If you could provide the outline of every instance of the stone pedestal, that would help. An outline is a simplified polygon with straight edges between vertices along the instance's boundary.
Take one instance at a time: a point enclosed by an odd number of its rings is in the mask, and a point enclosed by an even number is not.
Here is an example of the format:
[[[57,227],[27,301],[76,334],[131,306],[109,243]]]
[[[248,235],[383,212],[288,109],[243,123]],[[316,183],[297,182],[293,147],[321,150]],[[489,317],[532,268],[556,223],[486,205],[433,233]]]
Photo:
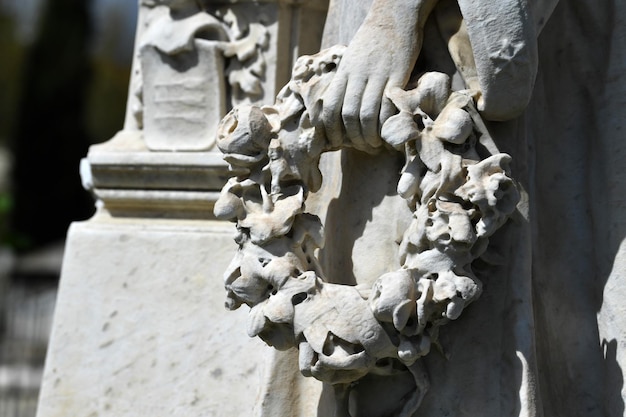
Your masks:
[[[235,314],[224,309],[225,294],[222,276],[237,247],[231,223],[215,220],[212,210],[220,190],[230,175],[220,153],[213,150],[216,124],[235,103],[248,102],[259,104],[272,102],[289,75],[295,56],[318,50],[328,1],[200,2],[190,1],[166,2],[141,0],[133,70],[124,129],[108,142],[93,146],[80,166],[83,183],[97,201],[98,212],[93,218],[70,227],[37,417],[95,416],[99,417],[242,416],[250,415],[261,390],[261,368],[270,350],[246,334],[246,311]]]
[[[69,232],[54,325],[37,416],[54,417],[81,416],[248,416],[256,395],[240,395],[241,392],[254,393],[259,389],[261,356],[265,351],[260,342],[249,338],[245,332],[245,311],[234,315],[223,308],[223,289],[221,275],[234,251],[230,228],[211,221],[157,220],[120,220],[101,213],[89,221],[73,224]]]

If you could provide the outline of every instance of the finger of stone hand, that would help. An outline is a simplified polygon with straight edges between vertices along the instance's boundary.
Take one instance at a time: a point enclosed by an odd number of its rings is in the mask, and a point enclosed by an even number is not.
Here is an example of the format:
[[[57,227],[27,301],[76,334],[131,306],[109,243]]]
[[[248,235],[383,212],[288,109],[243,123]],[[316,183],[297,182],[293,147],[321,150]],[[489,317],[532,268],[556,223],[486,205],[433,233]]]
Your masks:
[[[342,126],[341,111],[344,100],[345,90],[347,78],[336,75],[323,98],[322,118],[326,136],[332,147],[339,147],[342,143],[344,137]]]
[[[380,127],[392,116],[396,114],[401,110],[411,112],[414,110],[410,104],[411,95],[406,93],[408,92],[403,89],[408,81],[408,77],[405,79],[404,77],[396,75],[390,75],[382,95],[382,99],[380,115]],[[394,97],[393,101],[389,98]]]
[[[342,108],[341,115],[346,132],[346,136],[356,149],[364,150],[367,146],[362,134],[361,127],[360,111],[362,100],[362,96],[365,84],[359,80],[350,79],[347,86]]]
[[[394,86],[386,89],[385,91],[385,95],[393,104],[399,111],[413,112],[414,108],[412,101],[413,96],[413,92],[407,91],[399,87]]]
[[[379,124],[379,119],[381,108],[381,103],[383,99],[385,81],[381,82],[377,82],[369,80],[362,97],[360,112],[361,128],[363,137],[367,144],[373,147],[377,147],[381,145],[380,132],[381,124]]]
[[[387,120],[393,115],[398,113],[396,106],[392,103],[390,99],[383,95],[380,108],[379,119],[380,126],[382,127]]]

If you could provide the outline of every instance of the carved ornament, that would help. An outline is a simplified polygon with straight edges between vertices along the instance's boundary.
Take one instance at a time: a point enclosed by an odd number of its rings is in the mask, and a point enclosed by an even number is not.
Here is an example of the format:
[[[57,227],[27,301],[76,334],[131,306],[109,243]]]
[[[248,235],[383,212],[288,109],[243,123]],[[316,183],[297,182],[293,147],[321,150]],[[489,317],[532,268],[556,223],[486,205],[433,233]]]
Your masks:
[[[297,60],[290,81],[271,106],[238,105],[219,124],[217,143],[234,175],[222,189],[214,211],[218,218],[236,222],[238,251],[225,274],[228,309],[235,309],[244,304],[250,307],[248,335],[257,336],[276,349],[298,348],[300,372],[336,386],[338,415],[348,416],[347,398],[351,385],[369,373],[392,374],[402,368],[412,374],[416,387],[411,399],[399,407],[394,416],[412,416],[430,385],[420,360],[438,342],[439,327],[459,318],[466,307],[479,298],[483,286],[472,271],[472,262],[484,255],[491,235],[504,224],[516,208],[520,195],[509,171],[510,156],[497,151],[476,108],[476,99],[470,91],[451,91],[449,76],[431,71],[422,75],[416,87],[407,91],[399,89],[387,92],[398,111],[384,123],[377,147],[392,148],[405,155],[405,163],[396,188],[412,210],[412,219],[399,246],[400,269],[381,275],[371,288],[328,283],[316,255],[324,243],[323,225],[318,217],[306,212],[306,195],[319,189],[323,180],[318,163],[321,153],[355,146],[344,137],[328,137],[317,121],[322,96],[341,61],[344,48],[338,46]]]

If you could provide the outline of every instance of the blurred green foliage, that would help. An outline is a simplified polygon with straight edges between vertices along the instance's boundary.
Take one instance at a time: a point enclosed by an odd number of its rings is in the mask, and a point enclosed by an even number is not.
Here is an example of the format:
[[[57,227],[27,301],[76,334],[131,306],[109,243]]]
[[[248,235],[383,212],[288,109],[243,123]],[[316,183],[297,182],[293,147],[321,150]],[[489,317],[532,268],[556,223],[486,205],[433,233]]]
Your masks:
[[[7,191],[3,192],[0,192],[0,248],[6,247],[18,250],[25,249],[31,246],[31,242],[26,236],[15,233],[9,226],[9,221],[14,205],[13,195]]]
[[[2,64],[0,64],[0,146],[6,146],[9,138],[14,129],[17,112],[17,104],[20,90],[22,67],[25,48],[16,38],[15,24],[10,16],[3,14],[0,8],[0,56],[2,56]]]
[[[0,246],[9,246],[19,250],[26,250],[64,236],[70,221],[86,218],[93,209],[93,204],[85,191],[81,189],[78,177],[78,160],[85,155],[88,144],[107,140],[123,127],[132,56],[120,56],[120,43],[133,43],[132,38],[126,40],[123,29],[125,8],[110,8],[105,17],[106,23],[94,40],[93,23],[84,11],[91,0],[41,1],[43,8],[33,42],[27,45],[17,35],[16,22],[0,8],[0,148],[10,148],[13,152],[13,168],[10,187],[3,187],[4,178],[0,178]],[[85,17],[81,22],[80,12]]]
[[[0,67],[0,147],[4,148],[8,147],[9,139],[15,127],[15,122],[17,114],[17,105],[21,83],[20,77],[25,48],[17,40],[15,34],[15,24],[11,17],[5,14],[0,9],[0,54],[3,58]],[[11,236],[9,224],[10,216],[13,206],[13,198],[9,189],[0,189],[0,247],[12,246],[14,240]],[[0,175],[6,175],[7,169],[0,169]],[[0,178],[0,184],[7,183],[6,178]]]
[[[123,9],[112,5],[105,17],[106,24],[99,36],[99,48],[91,53],[92,78],[89,88],[87,107],[87,126],[88,133],[93,143],[101,142],[109,139],[123,127],[126,107],[126,101],[130,77],[132,56],[119,57],[120,44],[127,43],[133,44],[134,39],[124,39],[124,32],[120,30],[124,23]]]

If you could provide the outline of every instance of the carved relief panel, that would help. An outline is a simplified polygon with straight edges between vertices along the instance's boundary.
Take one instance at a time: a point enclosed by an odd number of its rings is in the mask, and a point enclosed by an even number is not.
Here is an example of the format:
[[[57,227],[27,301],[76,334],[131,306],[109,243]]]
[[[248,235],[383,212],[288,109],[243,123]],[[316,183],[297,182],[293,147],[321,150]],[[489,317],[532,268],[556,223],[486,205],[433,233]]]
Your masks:
[[[108,142],[92,146],[81,167],[84,185],[102,202],[101,206],[114,216],[210,219],[218,191],[228,179],[227,164],[222,161],[214,146],[218,121],[234,106],[240,104],[262,104],[272,102],[278,91],[288,80],[294,61],[300,54],[318,52],[329,0],[284,1],[220,0],[139,0],[138,26],[124,129]]]
[[[277,2],[216,2],[188,0],[142,0],[139,34],[137,39],[135,68],[129,99],[129,110],[132,120],[127,119],[127,125],[143,130],[145,144],[152,151],[205,151],[213,148],[216,129],[219,121],[234,104],[259,104],[269,101],[288,78],[288,72],[298,54],[316,52],[321,36],[311,36],[323,26],[327,1],[311,1],[300,4],[284,4]],[[300,32],[307,33],[306,38],[299,36]],[[305,12],[308,19],[302,19]]]

